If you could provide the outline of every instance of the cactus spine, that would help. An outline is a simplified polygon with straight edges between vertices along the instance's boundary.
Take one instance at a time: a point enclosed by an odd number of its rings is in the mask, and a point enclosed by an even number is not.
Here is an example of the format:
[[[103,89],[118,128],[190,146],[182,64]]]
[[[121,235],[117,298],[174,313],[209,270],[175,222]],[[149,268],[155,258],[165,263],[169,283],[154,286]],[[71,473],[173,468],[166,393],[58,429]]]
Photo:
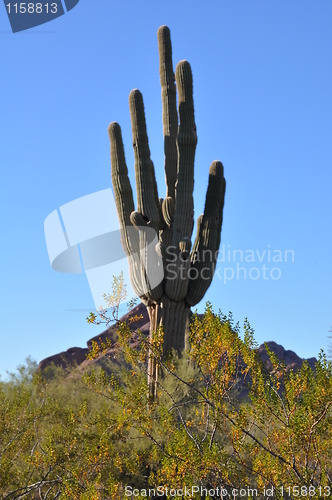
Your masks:
[[[171,42],[169,27],[163,26],[158,29],[159,65],[162,94],[166,192],[165,200],[158,197],[154,168],[150,155],[142,94],[136,89],[130,93],[129,100],[132,128],[137,196],[137,210],[134,209],[133,195],[128,176],[120,126],[114,122],[109,125],[111,152],[112,181],[120,227],[122,244],[128,257],[131,283],[135,292],[147,307],[150,319],[151,335],[162,323],[164,330],[164,354],[172,347],[180,352],[186,345],[185,339],[188,323],[190,308],[200,302],[212,281],[220,242],[225,191],[225,182],[222,163],[216,160],[211,164],[204,213],[198,217],[196,239],[191,249],[191,240],[194,223],[193,189],[194,185],[194,162],[197,139],[194,111],[192,72],[188,61],[180,61],[176,68],[176,76],[173,71]],[[150,396],[155,394],[158,368],[151,356],[148,369]],[[176,102],[176,89],[178,93],[178,112]]]

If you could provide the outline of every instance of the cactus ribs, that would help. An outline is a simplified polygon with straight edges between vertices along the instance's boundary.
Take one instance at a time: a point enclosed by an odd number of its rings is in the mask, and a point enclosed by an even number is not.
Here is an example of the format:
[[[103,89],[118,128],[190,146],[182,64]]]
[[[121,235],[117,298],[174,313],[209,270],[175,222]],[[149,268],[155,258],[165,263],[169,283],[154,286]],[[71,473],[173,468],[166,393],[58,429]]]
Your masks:
[[[129,100],[135,161],[135,171],[137,195],[137,211],[134,207],[133,194],[128,175],[120,126],[113,121],[108,128],[111,146],[111,159],[112,181],[121,233],[121,241],[128,258],[131,284],[135,292],[147,307],[150,319],[150,335],[162,324],[164,331],[164,355],[170,349],[175,349],[179,352],[186,348],[186,335],[190,308],[200,302],[212,281],[220,242],[225,191],[225,182],[222,162],[214,161],[210,166],[204,213],[198,217],[196,239],[192,247],[191,240],[194,223],[193,189],[194,185],[194,163],[197,137],[194,113],[192,72],[188,61],[179,61],[174,76],[172,58],[172,50],[169,27],[163,26],[158,29],[159,65],[162,94],[166,190],[165,200],[158,197],[154,168],[150,155],[142,94],[136,89],[130,93]],[[151,397],[155,394],[158,369],[156,361],[150,356],[148,377]],[[162,261],[163,279],[158,281],[157,275],[160,271],[160,261]],[[201,259],[206,254],[211,257],[207,259]],[[176,100],[178,92],[178,111]]]

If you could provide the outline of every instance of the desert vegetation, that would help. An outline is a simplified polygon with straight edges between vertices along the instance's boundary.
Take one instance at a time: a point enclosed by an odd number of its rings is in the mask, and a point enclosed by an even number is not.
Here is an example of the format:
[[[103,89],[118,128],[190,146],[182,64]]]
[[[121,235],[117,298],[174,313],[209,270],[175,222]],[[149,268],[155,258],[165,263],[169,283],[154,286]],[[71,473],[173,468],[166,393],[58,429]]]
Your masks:
[[[174,351],[165,356],[163,350],[163,330],[161,326],[149,339],[144,333],[133,339],[128,322],[118,322],[117,343],[110,348],[107,341],[94,345],[90,352],[90,357],[101,361],[83,372],[77,368],[69,370],[49,367],[41,373],[30,359],[8,381],[0,383],[0,490],[2,499],[106,499],[182,497],[193,498],[232,498],[240,496],[256,498],[292,498],[307,496],[318,499],[328,497],[331,487],[332,449],[332,366],[322,352],[313,371],[306,362],[297,372],[290,371],[270,352],[272,368],[268,371],[258,358],[252,327],[245,321],[242,333],[231,317],[213,311],[212,305],[208,303],[203,317],[193,316],[190,327],[190,350],[179,355]],[[156,398],[151,403],[147,376],[148,359],[152,354],[159,369]],[[89,322],[96,322],[101,318],[89,316]]]

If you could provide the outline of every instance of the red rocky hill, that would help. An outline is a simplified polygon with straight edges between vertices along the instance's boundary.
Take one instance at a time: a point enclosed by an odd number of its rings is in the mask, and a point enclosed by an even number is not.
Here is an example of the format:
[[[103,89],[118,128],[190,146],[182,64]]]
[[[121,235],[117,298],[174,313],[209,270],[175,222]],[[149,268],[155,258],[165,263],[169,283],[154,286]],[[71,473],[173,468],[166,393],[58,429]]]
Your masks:
[[[72,347],[67,350],[44,359],[39,364],[39,368],[42,370],[53,363],[57,366],[66,367],[70,367],[75,365],[79,365],[83,368],[95,362],[85,359],[92,346],[92,342],[104,341],[108,338],[116,340],[116,328],[112,326],[100,334],[87,341],[87,348]],[[280,360],[285,362],[287,369],[291,369],[295,370],[301,367],[304,360],[291,350],[287,350],[282,346],[270,340],[267,344],[270,350],[275,353]],[[125,322],[131,315],[142,315],[142,319],[135,322],[131,323],[130,328],[135,333],[139,329],[148,336],[150,323],[146,307],[141,303],[128,313],[121,317],[120,321]],[[266,364],[267,368],[271,368],[271,363],[263,343],[258,349],[259,354],[263,362]],[[316,358],[312,357],[307,360],[311,368],[315,369]]]

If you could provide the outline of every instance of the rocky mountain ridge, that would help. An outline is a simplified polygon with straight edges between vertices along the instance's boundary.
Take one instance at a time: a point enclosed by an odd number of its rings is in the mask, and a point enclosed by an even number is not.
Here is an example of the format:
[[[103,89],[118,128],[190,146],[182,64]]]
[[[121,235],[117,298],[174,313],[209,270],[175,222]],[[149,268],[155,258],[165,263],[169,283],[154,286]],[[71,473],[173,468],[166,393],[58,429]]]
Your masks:
[[[65,368],[77,365],[83,368],[95,362],[85,359],[92,346],[93,341],[97,342],[104,341],[108,338],[115,341],[116,337],[116,327],[112,326],[103,332],[87,341],[87,348],[74,347],[70,348],[66,351],[50,356],[42,360],[39,364],[39,369],[43,370],[52,364]],[[285,362],[287,369],[291,369],[295,370],[301,367],[304,360],[298,356],[293,350],[287,350],[282,346],[273,341],[268,341],[267,344],[270,350],[275,353],[278,359]],[[134,334],[139,329],[148,336],[150,324],[147,310],[143,303],[140,304],[119,319],[122,322],[128,320],[129,316],[136,315],[142,315],[141,319],[135,322],[131,323],[130,327]],[[272,367],[264,343],[258,347],[258,352],[262,361],[268,368]],[[311,368],[315,369],[316,358],[312,357],[307,360]]]

